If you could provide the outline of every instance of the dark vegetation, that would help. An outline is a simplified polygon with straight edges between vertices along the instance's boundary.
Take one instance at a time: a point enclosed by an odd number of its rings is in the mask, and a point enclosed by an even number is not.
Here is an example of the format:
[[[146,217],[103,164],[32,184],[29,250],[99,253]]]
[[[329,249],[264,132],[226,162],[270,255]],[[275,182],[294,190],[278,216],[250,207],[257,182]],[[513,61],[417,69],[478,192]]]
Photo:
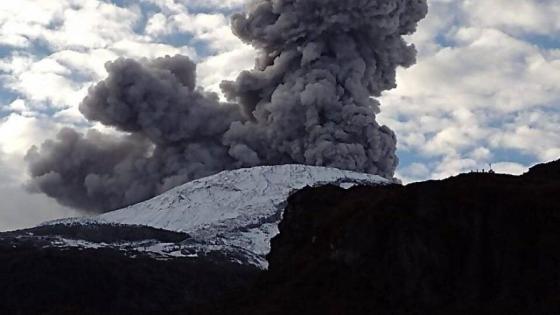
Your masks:
[[[0,247],[0,314],[6,315],[17,314],[74,315],[107,314],[111,315],[142,314],[188,314],[187,307],[192,308],[199,304],[209,303],[223,297],[226,293],[241,290],[250,284],[257,274],[257,270],[251,267],[228,263],[219,263],[212,259],[198,258],[181,258],[170,260],[158,260],[145,256],[128,257],[119,251],[111,249],[79,249],[40,248],[30,245],[21,245],[14,248],[1,242]]]
[[[45,249],[0,241],[0,314],[398,314],[560,314],[560,161],[536,166],[523,176],[475,173],[462,175],[442,181],[431,181],[404,186],[355,187],[347,191],[333,186],[304,189],[291,196],[277,237],[273,239],[269,270],[265,272],[222,261],[218,258],[177,259],[164,261],[142,256],[131,258],[112,250]]]

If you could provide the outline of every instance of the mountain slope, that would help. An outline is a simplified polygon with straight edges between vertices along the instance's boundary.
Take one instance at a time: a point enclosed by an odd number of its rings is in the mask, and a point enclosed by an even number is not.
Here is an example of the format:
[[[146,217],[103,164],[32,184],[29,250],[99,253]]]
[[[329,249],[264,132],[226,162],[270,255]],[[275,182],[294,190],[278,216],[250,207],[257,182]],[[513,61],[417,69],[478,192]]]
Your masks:
[[[0,314],[190,314],[199,305],[217,303],[225,297],[245,291],[268,264],[265,257],[270,248],[270,239],[277,233],[287,197],[300,188],[328,184],[349,187],[355,185],[376,185],[391,183],[381,177],[326,168],[297,165],[262,167],[225,172],[180,186],[150,200],[124,209],[98,216],[51,221],[34,228],[0,234],[0,279]]]
[[[7,242],[0,236],[0,314],[5,315],[150,315],[190,314],[188,310],[198,304],[213,303],[233,292],[240,292],[250,285],[261,271],[254,267],[199,257],[195,258],[154,259],[146,255],[126,256],[122,251],[109,248],[75,248],[37,247],[35,243]]]
[[[382,314],[560,314],[560,253],[557,249],[560,237],[560,161],[536,166],[523,176],[471,173],[439,181],[430,181],[403,186],[394,184],[359,186],[343,189],[335,185],[303,188],[290,196],[281,213],[280,234],[273,238],[268,269],[259,269],[253,264],[234,261],[247,257],[239,247],[207,244],[194,240],[189,233],[128,224],[102,223],[99,218],[79,219],[49,224],[30,230],[0,234],[0,314],[241,314]],[[189,249],[188,242],[216,249],[206,254],[176,256],[172,248]],[[157,256],[132,245],[141,243],[148,247],[172,247],[167,256]],[[77,240],[99,247],[70,246],[64,241]],[[118,248],[114,240],[125,240],[128,248]],[[210,223],[209,232],[219,230],[220,224]],[[54,239],[61,243],[58,247],[50,244]]]
[[[287,197],[292,193],[307,186],[317,186],[329,184],[345,187],[356,185],[378,185],[393,182],[378,176],[329,168],[300,165],[283,165],[227,171],[205,178],[186,183],[150,200],[119,210],[94,217],[59,220],[46,223],[42,226],[81,226],[114,224],[132,226],[145,226],[153,228],[174,231],[188,234],[189,238],[179,244],[168,244],[168,253],[177,256],[190,256],[217,251],[230,253],[233,259],[242,263],[248,263],[265,268],[267,264],[265,256],[270,250],[270,239],[278,233],[277,225],[281,219]]]
[[[403,186],[395,185],[368,187],[356,187],[346,190],[335,187],[306,188],[290,196],[278,237],[273,238],[269,268],[251,294],[245,294],[224,309],[236,309],[238,314],[529,314],[560,314],[560,197],[560,161],[536,166],[523,176],[482,173],[464,174],[441,181],[430,181]],[[209,312],[219,314],[223,309]]]

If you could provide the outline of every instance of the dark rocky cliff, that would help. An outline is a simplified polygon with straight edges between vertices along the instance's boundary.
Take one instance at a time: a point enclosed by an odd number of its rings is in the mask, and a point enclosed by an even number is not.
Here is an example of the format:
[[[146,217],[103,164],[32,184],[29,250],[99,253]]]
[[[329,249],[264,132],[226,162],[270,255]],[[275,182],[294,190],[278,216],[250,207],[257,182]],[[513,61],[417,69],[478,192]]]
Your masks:
[[[235,292],[239,292],[249,286],[261,269],[231,262],[229,258],[218,253],[195,257],[162,257],[132,250],[128,251],[111,247],[97,248],[87,248],[67,246],[51,247],[52,241],[62,236],[72,239],[100,242],[136,241],[149,240],[167,242],[177,242],[189,237],[185,234],[138,226],[112,225],[50,225],[19,231],[0,233],[0,315],[115,315],[142,314],[159,315],[188,314],[199,305],[212,304]]]
[[[466,174],[440,181],[432,181],[403,186],[358,187],[348,190],[332,187],[304,189],[291,197],[277,237],[272,241],[272,251],[269,256],[270,268],[253,292],[235,303],[240,314],[560,314],[560,161],[533,167],[530,172],[522,176],[490,174]]]
[[[264,272],[211,257],[158,260],[145,256],[133,258],[118,251],[63,248],[41,248],[40,242],[26,243],[22,237],[27,231],[0,234],[0,314],[454,314],[560,314],[560,161],[536,166],[523,176],[472,173],[438,181],[431,181],[402,186],[357,187],[347,190],[332,186],[303,189],[290,197],[278,236],[273,239],[269,270]],[[43,238],[53,234],[97,240],[113,237],[135,240],[147,237],[171,241],[189,236],[154,230],[76,230],[57,227],[52,232],[41,229],[31,231]]]

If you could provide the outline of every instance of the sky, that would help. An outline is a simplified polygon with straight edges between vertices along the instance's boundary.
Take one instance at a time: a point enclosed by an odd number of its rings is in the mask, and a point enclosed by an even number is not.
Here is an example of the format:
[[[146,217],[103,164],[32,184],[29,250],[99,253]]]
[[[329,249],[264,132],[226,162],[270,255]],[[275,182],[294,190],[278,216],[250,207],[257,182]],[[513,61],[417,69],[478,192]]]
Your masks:
[[[382,111],[378,119],[396,132],[398,139],[398,154],[401,162],[396,175],[406,183],[428,179],[440,179],[477,169],[488,168],[490,163],[497,172],[520,174],[533,164],[560,158],[560,19],[560,0],[429,0],[430,12],[415,34],[406,38],[418,49],[418,63],[407,69],[399,69],[396,89],[384,93],[381,99]],[[187,55],[197,62],[199,85],[219,93],[219,83],[225,79],[234,79],[240,70],[252,68],[255,50],[239,41],[230,31],[229,16],[243,8],[245,0],[20,0],[0,2],[0,201],[0,231],[32,226],[47,220],[81,214],[41,195],[28,193],[24,188],[28,175],[23,157],[29,148],[53,137],[62,126],[87,129],[91,126],[76,109],[90,86],[106,76],[104,64],[119,57],[148,58],[178,54]],[[106,131],[102,125],[93,127]]]

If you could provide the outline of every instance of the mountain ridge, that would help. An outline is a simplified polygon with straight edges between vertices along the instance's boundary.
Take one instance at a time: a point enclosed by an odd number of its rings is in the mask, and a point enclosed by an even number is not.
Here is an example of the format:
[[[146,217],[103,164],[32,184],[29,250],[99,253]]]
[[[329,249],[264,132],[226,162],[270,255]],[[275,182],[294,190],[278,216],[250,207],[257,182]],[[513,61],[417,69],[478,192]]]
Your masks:
[[[560,236],[560,160],[535,166],[522,176],[485,173],[462,174],[446,179],[415,183],[405,186],[393,185],[370,187],[359,186],[344,190],[331,186],[303,189],[290,196],[279,233],[272,241],[272,249],[268,257],[270,267],[252,290],[229,304],[226,308],[239,310],[236,314],[518,314],[560,314],[560,252],[556,251]]]
[[[323,167],[300,165],[282,165],[278,166],[265,166],[227,171],[181,185],[149,200],[124,208],[93,217],[63,219],[42,223],[40,227],[67,225],[69,229],[77,229],[81,226],[87,230],[89,226],[119,225],[144,227],[171,231],[189,235],[184,241],[173,243],[162,243],[164,247],[143,242],[124,246],[125,251],[133,247],[153,249],[154,253],[163,256],[183,256],[206,255],[214,251],[228,252],[235,262],[253,264],[263,269],[267,267],[265,256],[270,250],[270,239],[278,233],[277,226],[281,219],[287,197],[292,193],[307,186],[318,186],[326,184],[340,185],[347,188],[356,185],[380,185],[397,182],[374,175]],[[79,243],[61,238],[57,242],[57,246],[98,247],[104,245]],[[120,244],[112,248],[124,248]]]
[[[534,166],[526,174],[519,176],[485,173],[461,174],[447,179],[422,182],[407,185],[391,184],[349,187],[343,183],[305,187],[290,195],[283,205],[279,233],[272,239],[267,259],[270,268],[264,269],[249,261],[245,251],[228,251],[214,244],[196,244],[215,247],[215,251],[197,252],[182,256],[175,255],[176,245],[194,240],[190,233],[159,230],[152,227],[133,227],[88,225],[89,231],[66,229],[63,225],[39,226],[45,232],[33,231],[0,233],[0,271],[0,290],[0,312],[4,314],[64,314],[270,314],[506,314],[559,314],[560,307],[560,253],[556,250],[560,239],[560,161]],[[98,248],[78,247],[62,243],[60,247],[42,246],[36,240],[57,239],[48,230],[53,227],[63,228],[63,233],[83,233],[82,237],[104,242],[111,233],[161,252],[102,246]],[[40,293],[28,294],[30,288]]]

